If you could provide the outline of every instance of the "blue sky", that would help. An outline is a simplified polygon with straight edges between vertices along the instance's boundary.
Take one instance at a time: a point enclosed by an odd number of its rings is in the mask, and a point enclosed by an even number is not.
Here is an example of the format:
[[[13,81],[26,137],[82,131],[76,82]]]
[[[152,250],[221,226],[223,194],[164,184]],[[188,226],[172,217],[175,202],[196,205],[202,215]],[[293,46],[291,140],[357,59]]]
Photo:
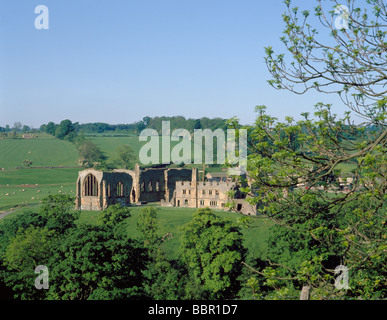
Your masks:
[[[286,10],[282,0],[267,1],[249,0],[115,0],[108,1],[72,0],[23,0],[7,1],[1,0],[0,29],[0,126],[12,125],[17,121],[35,128],[50,121],[58,123],[64,119],[82,123],[90,122],[129,123],[140,120],[145,116],[167,116],[182,115],[187,118],[214,117],[228,118],[236,116],[244,123],[253,123],[255,116],[254,109],[256,105],[266,105],[270,114],[282,118],[286,115],[298,116],[303,111],[313,112],[313,105],[319,101],[335,103],[334,110],[341,114],[344,108],[336,97],[318,94],[314,92],[301,96],[271,88],[266,81],[271,78],[264,63],[264,47],[271,45],[279,52],[284,52],[283,47],[279,40],[284,26],[281,15]],[[34,13],[35,7],[42,4],[49,8],[49,30],[37,30],[33,24],[38,15]],[[300,7],[311,6],[311,0],[295,1]]]

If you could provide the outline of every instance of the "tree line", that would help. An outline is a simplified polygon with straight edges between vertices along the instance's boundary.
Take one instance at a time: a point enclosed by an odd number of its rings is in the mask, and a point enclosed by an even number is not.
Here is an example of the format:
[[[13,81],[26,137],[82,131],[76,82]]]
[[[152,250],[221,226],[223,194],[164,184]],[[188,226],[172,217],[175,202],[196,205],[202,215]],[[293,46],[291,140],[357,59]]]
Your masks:
[[[147,128],[154,129],[160,133],[161,135],[162,121],[169,121],[171,130],[182,128],[186,129],[192,132],[196,129],[209,129],[214,130],[219,128],[223,129],[227,128],[227,119],[215,118],[212,119],[205,117],[198,119],[187,119],[183,116],[165,117],[167,116],[159,117],[153,117],[145,116],[142,120],[128,124],[111,124],[98,122],[81,124],[77,122],[71,124],[74,132],[85,134],[100,133],[122,133],[138,135],[143,130]],[[66,131],[63,125],[52,122],[40,125],[40,131],[55,135],[60,134]],[[64,120],[67,122],[71,120]]]

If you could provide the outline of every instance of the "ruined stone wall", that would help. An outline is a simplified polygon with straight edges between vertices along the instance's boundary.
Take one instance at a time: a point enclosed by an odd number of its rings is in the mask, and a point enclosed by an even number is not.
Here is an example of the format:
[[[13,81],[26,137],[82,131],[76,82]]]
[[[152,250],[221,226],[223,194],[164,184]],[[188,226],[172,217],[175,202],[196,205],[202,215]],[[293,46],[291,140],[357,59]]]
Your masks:
[[[257,213],[256,206],[247,202],[245,198],[234,198],[230,199],[228,192],[236,189],[236,184],[232,182],[176,182],[174,205],[177,207],[203,208],[207,207],[215,209],[231,210],[226,206],[227,202],[234,202],[235,205],[233,209],[237,212],[247,215],[256,215]]]
[[[132,186],[129,197],[130,203],[136,203],[138,200],[140,194],[139,187],[139,170],[120,169],[116,169],[112,171],[114,172],[112,173],[124,173],[130,176],[132,181]]]
[[[107,173],[105,172],[103,176],[103,185],[104,189],[103,200],[103,209],[104,209],[111,205],[118,203],[122,204],[124,206],[130,206],[131,202],[131,195],[133,184],[133,179],[132,175],[127,172],[117,172]]]
[[[160,201],[162,206],[171,206],[201,208],[207,207],[215,209],[220,209],[229,210],[225,206],[228,201],[230,201],[228,192],[236,188],[235,182],[198,182],[198,169],[174,168],[149,168],[141,170],[137,164],[134,170],[129,170],[119,169],[112,172],[104,172],[92,169],[87,169],[79,172],[78,176],[77,185],[76,208],[83,210],[103,210],[109,206],[120,202],[123,206],[129,206],[140,201],[149,202]],[[256,214],[256,208],[248,203],[245,199],[240,199],[232,199],[235,203],[235,210],[245,214]]]
[[[257,211],[256,206],[251,204],[246,201],[246,199],[233,199],[233,201],[235,204],[235,210],[245,215],[256,215],[257,213]]]
[[[102,185],[103,172],[92,169],[88,169],[79,172],[78,175],[76,197],[76,208],[82,210],[101,210],[103,201],[102,193],[101,191],[103,190]],[[90,196],[86,194],[85,185],[85,179],[90,175],[96,178],[96,185],[98,189],[98,194],[95,196]]]
[[[166,169],[164,168],[152,168],[143,170],[139,174],[139,181],[138,179],[140,194],[139,201],[154,202],[162,200],[160,199],[165,199],[165,191],[166,187],[165,176],[164,174]]]
[[[123,172],[116,172],[112,173],[108,172],[104,172],[92,169],[88,169],[79,172],[77,183],[76,204],[76,208],[82,210],[102,210],[115,203],[120,203],[124,206],[130,206],[130,195],[133,184],[133,179],[130,174]],[[90,175],[95,178],[95,186],[93,186],[94,194],[90,195],[87,194],[86,185],[87,177]]]
[[[173,199],[177,181],[178,182],[185,181],[190,182],[192,178],[192,169],[178,168],[175,169],[173,168],[165,170],[165,201],[174,203]]]

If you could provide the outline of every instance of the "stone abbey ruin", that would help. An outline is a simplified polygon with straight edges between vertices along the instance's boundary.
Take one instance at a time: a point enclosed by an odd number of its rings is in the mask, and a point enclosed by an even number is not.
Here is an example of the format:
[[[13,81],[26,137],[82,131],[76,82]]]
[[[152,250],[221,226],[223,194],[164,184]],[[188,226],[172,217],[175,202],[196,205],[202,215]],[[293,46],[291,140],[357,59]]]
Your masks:
[[[126,206],[151,202],[160,202],[161,206],[201,208],[208,207],[214,209],[231,210],[225,204],[230,201],[234,202],[235,211],[248,215],[256,215],[256,208],[247,202],[244,196],[237,192],[235,197],[229,199],[229,191],[238,189],[237,184],[227,179],[219,179],[213,178],[206,182],[198,180],[198,169],[157,167],[141,169],[137,163],[134,170],[118,169],[109,172],[105,172],[93,169],[87,169],[79,172],[76,188],[76,208],[80,210],[104,210],[109,206],[119,203]]]

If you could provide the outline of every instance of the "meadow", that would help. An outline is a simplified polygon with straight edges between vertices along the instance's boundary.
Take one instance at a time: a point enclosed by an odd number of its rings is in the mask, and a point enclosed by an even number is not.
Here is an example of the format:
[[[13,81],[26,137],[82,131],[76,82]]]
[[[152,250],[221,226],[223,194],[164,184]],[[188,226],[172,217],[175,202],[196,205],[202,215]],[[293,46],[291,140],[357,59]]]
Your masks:
[[[0,212],[5,211],[22,208],[23,207],[34,206],[39,205],[42,198],[51,194],[67,194],[75,196],[75,185],[74,180],[70,183],[65,183],[61,182],[45,184],[28,184],[6,185],[0,185]],[[43,176],[43,180],[47,180],[49,176],[47,178],[47,172],[45,172]],[[58,176],[64,175],[61,171]],[[76,182],[77,173],[75,174],[75,180]],[[20,180],[24,179],[20,176]],[[37,181],[43,181],[38,179]],[[51,170],[55,172],[56,170]]]
[[[12,209],[38,205],[41,199],[49,194],[64,193],[75,194],[75,184],[77,177],[79,168],[77,162],[79,156],[77,148],[71,142],[59,140],[50,135],[43,133],[39,133],[37,138],[27,139],[1,139],[0,142],[0,175],[0,211],[7,211]],[[24,158],[33,161],[30,168],[23,165]]]
[[[23,162],[25,159],[32,160],[32,167],[76,167],[78,158],[79,157],[77,148],[71,143],[67,141],[59,140],[50,135],[43,133],[39,133],[37,138],[27,139],[20,138],[18,139],[0,139],[0,169],[3,168],[6,170],[24,166]]]
[[[44,133],[33,139],[0,139],[0,170],[0,188],[0,214],[9,211],[14,211],[0,220],[0,224],[4,221],[30,211],[38,211],[41,199],[50,194],[66,194],[75,196],[78,171],[83,169],[77,166],[78,153],[76,147],[70,142],[57,139]],[[171,238],[163,243],[166,253],[170,259],[177,259],[180,245],[181,226],[189,222],[196,209],[192,208],[159,207],[159,203],[149,204],[157,208],[159,225],[159,232],[160,236],[171,234]],[[99,147],[108,161],[112,163],[117,157],[117,151],[120,146],[127,144],[133,149],[135,157],[131,166],[138,162],[139,151],[145,142],[140,142],[137,136],[95,134],[97,135],[85,136]],[[250,217],[251,221],[251,227],[241,229],[244,235],[245,245],[254,257],[264,257],[266,249],[265,240],[269,225],[262,220]],[[132,216],[126,220],[126,230],[131,237],[136,238],[140,237],[136,228],[136,223],[142,206],[134,206],[129,209]],[[81,211],[78,223],[96,224],[99,212],[93,211]],[[214,210],[215,214],[231,219],[238,223],[241,215],[234,213],[218,210]],[[23,167],[24,158],[32,161],[31,168]],[[221,171],[221,166],[214,166],[206,171]],[[172,147],[178,142],[171,143]]]

